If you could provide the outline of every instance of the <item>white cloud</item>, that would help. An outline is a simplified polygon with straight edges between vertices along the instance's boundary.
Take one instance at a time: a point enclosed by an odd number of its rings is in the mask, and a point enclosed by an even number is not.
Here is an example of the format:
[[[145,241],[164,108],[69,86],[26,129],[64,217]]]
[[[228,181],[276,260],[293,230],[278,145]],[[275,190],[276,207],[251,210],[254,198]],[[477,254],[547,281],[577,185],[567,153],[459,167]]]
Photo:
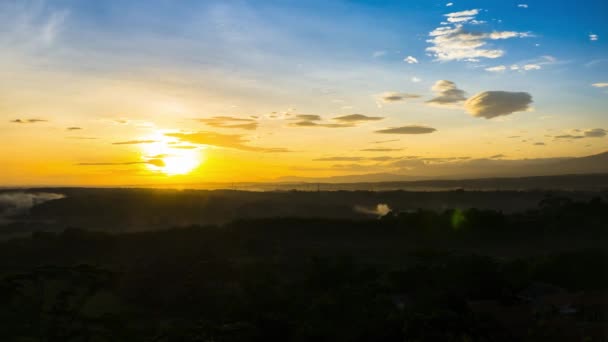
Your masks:
[[[596,83],[592,84],[593,87],[602,88],[608,87],[608,82],[599,82],[601,83]]]
[[[454,5],[452,4],[454,3],[450,2],[446,4],[446,7],[450,7]]]
[[[523,92],[491,91],[488,91],[479,93],[466,100],[464,105],[466,110],[473,116],[489,119],[500,116],[508,115],[515,112],[519,112],[528,110],[529,106],[532,102],[532,97],[529,93]]]
[[[462,25],[457,25],[453,27],[447,26],[439,27],[429,33],[430,39],[426,41],[433,45],[425,49],[429,52],[439,61],[464,60],[471,61],[475,61],[481,58],[488,58],[492,59],[500,57],[504,55],[504,51],[500,49],[491,49],[485,48],[488,40],[508,39],[517,37],[521,38],[531,36],[527,33],[509,31],[496,31],[489,33],[469,31],[464,29]]]
[[[411,78],[411,82],[417,83],[421,82],[421,79],[415,76]]]
[[[528,8],[528,5],[526,4],[518,4],[517,7],[522,8]]]
[[[486,71],[493,72],[504,72],[506,70],[506,66],[502,65],[498,65],[500,66],[497,66],[485,68]]]
[[[596,34],[589,34],[589,37],[590,41],[597,41],[599,38],[600,37]]]
[[[527,64],[523,66],[523,69],[527,71],[530,70],[540,70],[541,68],[541,66],[537,64]]]
[[[522,62],[522,64],[514,64],[508,67],[509,70],[514,71],[524,72],[525,71],[538,70],[542,69],[542,65],[549,65],[557,63],[557,59],[554,57],[546,55],[539,58]],[[494,67],[486,68],[485,71],[495,72],[499,72],[507,70],[506,66],[501,65]]]
[[[495,31],[489,34],[489,38],[493,40],[504,39],[514,38],[516,37],[523,38],[532,36],[530,34],[525,32],[505,31]]]
[[[479,9],[474,9],[470,10],[467,10],[458,12],[448,13],[443,16],[447,17],[447,21],[451,23],[463,23],[472,20],[479,13]]]
[[[411,56],[408,56],[403,60],[409,64],[417,64],[418,62],[418,61],[415,57]]]

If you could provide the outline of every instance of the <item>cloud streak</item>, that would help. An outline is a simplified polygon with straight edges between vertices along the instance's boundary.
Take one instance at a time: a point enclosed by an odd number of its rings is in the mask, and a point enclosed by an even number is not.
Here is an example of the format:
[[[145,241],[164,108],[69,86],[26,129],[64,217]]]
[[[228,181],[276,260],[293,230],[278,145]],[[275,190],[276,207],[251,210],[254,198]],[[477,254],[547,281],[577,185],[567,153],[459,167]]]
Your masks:
[[[250,130],[254,130],[258,128],[258,123],[256,120],[249,118],[242,118],[227,116],[213,116],[215,117],[196,119],[196,120],[205,124],[212,127],[218,128],[239,129]]]
[[[382,102],[389,103],[404,101],[408,99],[413,99],[422,97],[420,95],[414,94],[395,92],[386,92],[379,95],[378,96],[378,97]]]
[[[250,142],[241,135],[235,134],[223,134],[214,132],[202,131],[201,132],[189,133],[166,133],[165,136],[176,138],[183,142],[196,145],[205,145],[251,152],[289,152],[289,150],[282,148],[272,148],[252,146],[246,143]]]
[[[375,131],[375,133],[386,134],[428,134],[437,131],[436,129],[431,127],[418,125],[408,125],[406,126],[396,127],[379,130]]]
[[[9,121],[12,123],[21,124],[31,124],[43,122],[48,122],[48,120],[40,119],[32,118],[34,119],[17,119]]]

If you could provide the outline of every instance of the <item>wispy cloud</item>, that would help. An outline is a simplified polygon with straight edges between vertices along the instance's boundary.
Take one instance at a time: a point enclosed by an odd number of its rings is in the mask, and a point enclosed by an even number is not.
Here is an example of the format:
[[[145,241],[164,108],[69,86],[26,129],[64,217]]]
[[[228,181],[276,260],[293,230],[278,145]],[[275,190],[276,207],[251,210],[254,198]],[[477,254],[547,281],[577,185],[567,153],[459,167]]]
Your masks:
[[[589,40],[591,41],[595,41],[599,40],[599,36],[596,34],[589,34]]]
[[[416,64],[420,63],[418,61],[415,57],[411,56],[407,56],[408,57],[404,58],[404,61],[409,64]]]
[[[384,56],[387,54],[387,51],[383,50],[378,50],[380,51],[375,51],[372,53],[372,57],[377,58]]]
[[[332,118],[332,120],[339,121],[337,122],[356,124],[371,121],[377,121],[385,119],[382,117],[368,116],[361,114],[352,114],[348,115],[342,116]]]
[[[471,9],[473,10],[468,10],[457,12],[450,13],[443,15],[445,16],[447,21],[451,23],[461,23],[469,21],[474,19],[477,14],[479,13],[479,9]]]
[[[30,124],[44,122],[48,122],[48,120],[40,119],[16,119],[9,122],[20,124]]]
[[[430,39],[426,40],[432,45],[425,50],[432,54],[437,61],[451,61],[455,60],[478,61],[479,58],[488,58],[492,59],[500,57],[504,55],[504,50],[498,49],[486,48],[488,41],[508,39],[518,37],[520,38],[532,36],[527,32],[504,31],[482,32],[474,31],[470,31],[464,28],[464,24],[477,24],[475,17],[480,11],[476,9],[463,11],[445,14],[447,21],[454,26],[442,26],[438,27],[429,33]]]
[[[573,129],[570,133],[566,134],[558,135],[552,137],[555,139],[560,139],[571,140],[589,138],[602,138],[608,135],[608,130],[601,128],[596,128],[592,129]]]
[[[507,67],[503,65],[499,65],[497,66],[485,68],[486,71],[493,72],[504,72],[507,68]]]
[[[522,8],[527,8],[530,7],[526,4],[518,4],[517,7]]]
[[[406,126],[396,127],[379,130],[375,131],[375,133],[388,134],[425,134],[432,133],[438,130],[431,127],[418,125],[408,125]]]
[[[115,142],[111,144],[116,145],[127,145],[142,144],[155,143],[159,141],[155,140],[128,140],[130,141]]]
[[[166,133],[165,136],[176,138],[183,142],[198,145],[203,145],[234,149],[253,152],[289,152],[289,150],[285,148],[272,148],[253,146],[247,144],[249,141],[243,135],[233,134],[223,134],[215,132],[200,131],[202,132],[188,133]]]
[[[239,129],[250,130],[254,130],[258,128],[258,123],[256,120],[249,118],[241,118],[229,116],[216,116],[209,118],[205,118],[195,119],[198,121],[204,123],[209,126],[218,128]]]
[[[608,87],[608,82],[601,82],[599,83],[595,83],[591,85],[594,87],[599,88],[603,88]]]
[[[408,99],[412,99],[419,98],[422,96],[415,94],[404,93],[396,92],[387,92],[377,95],[377,97],[383,102],[388,103],[404,101]]]
[[[538,70],[542,69],[542,66],[547,65],[558,63],[556,58],[552,56],[540,56],[542,57],[530,60],[517,64],[513,64],[508,67],[504,65],[501,65],[485,68],[486,71],[493,72],[503,72],[508,70],[522,72],[527,71]]]
[[[146,164],[153,165],[159,167],[163,167],[165,166],[165,162],[161,159],[152,159],[145,161],[123,162],[85,162],[76,164],[76,165],[83,166],[112,166],[131,165]]]
[[[401,151],[404,149],[398,148],[365,148],[367,149],[362,149],[359,151],[368,152],[392,152]]]

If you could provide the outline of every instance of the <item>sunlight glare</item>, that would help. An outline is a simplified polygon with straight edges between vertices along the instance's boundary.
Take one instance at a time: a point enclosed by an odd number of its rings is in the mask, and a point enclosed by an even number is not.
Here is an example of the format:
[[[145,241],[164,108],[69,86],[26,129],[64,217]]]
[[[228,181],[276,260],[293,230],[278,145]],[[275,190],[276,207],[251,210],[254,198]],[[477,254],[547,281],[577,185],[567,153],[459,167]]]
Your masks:
[[[160,172],[168,176],[181,175],[188,174],[198,167],[202,162],[202,157],[200,148],[186,149],[175,147],[178,142],[176,139],[165,136],[163,132],[160,131],[144,139],[151,140],[155,140],[156,142],[141,145],[142,151],[142,157],[147,163],[148,169],[156,172]],[[152,163],[151,160],[162,160],[162,163]]]

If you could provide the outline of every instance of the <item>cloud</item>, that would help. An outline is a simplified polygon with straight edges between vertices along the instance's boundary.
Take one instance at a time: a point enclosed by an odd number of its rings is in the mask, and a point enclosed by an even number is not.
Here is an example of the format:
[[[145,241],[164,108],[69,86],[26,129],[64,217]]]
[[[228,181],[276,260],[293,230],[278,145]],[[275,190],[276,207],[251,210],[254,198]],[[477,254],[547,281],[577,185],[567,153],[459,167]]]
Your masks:
[[[597,41],[599,38],[600,37],[596,34],[589,34],[589,40],[592,41]]]
[[[89,137],[77,136],[73,136],[71,137],[66,137],[67,139],[84,140],[95,140],[99,138],[94,137]]]
[[[242,118],[227,116],[214,116],[216,117],[196,119],[198,121],[204,123],[209,126],[219,128],[240,129],[249,130],[253,130],[257,129],[258,125],[257,121],[253,119],[249,118]]]
[[[61,11],[56,11],[51,14],[48,20],[42,28],[41,33],[41,37],[43,42],[48,45],[52,44],[55,41],[58,34],[67,18],[69,13],[66,9]]]
[[[486,48],[488,41],[505,39],[531,37],[529,33],[522,32],[508,31],[478,32],[468,30],[464,28],[463,24],[479,24],[483,22],[475,20],[475,16],[480,12],[476,9],[451,13],[445,15],[449,23],[455,24],[452,26],[441,26],[436,28],[428,34],[430,38],[426,41],[432,45],[426,49],[436,60],[442,62],[455,60],[477,62],[481,58],[488,58],[493,59],[503,56],[505,52],[500,49]]]
[[[368,116],[360,114],[352,114],[348,115],[331,118],[334,120],[343,123],[350,123],[354,124],[371,121],[377,121],[382,120],[385,118],[383,117],[378,117]]]
[[[364,161],[383,162],[392,161],[401,159],[401,157],[382,156],[372,157],[348,156],[333,156],[331,157],[325,157],[321,158],[313,159],[313,161],[334,162],[353,162]],[[334,167],[339,167],[344,165],[334,165]]]
[[[454,5],[452,4],[454,3],[450,2],[445,5],[446,7],[450,7]]]
[[[397,139],[391,139],[390,140],[386,140],[374,141],[370,142],[374,144],[379,144],[393,142],[397,142],[401,140]]]
[[[312,121],[306,120],[302,120],[304,121],[300,121],[293,123],[292,123],[288,126],[297,127],[313,127],[334,128],[344,128],[352,127],[356,126],[352,123],[338,123],[334,124],[330,123],[319,123]]]
[[[596,83],[592,84],[593,87],[602,88],[608,87],[608,82],[602,82],[600,83]]]
[[[387,51],[383,50],[378,50],[380,51],[376,51],[372,53],[372,57],[377,58],[381,57],[387,54]]]
[[[404,93],[394,92],[386,92],[377,96],[384,102],[387,103],[403,101],[407,99],[421,98],[420,97],[422,96],[415,94]]]
[[[522,8],[528,8],[528,5],[526,4],[518,4],[517,7]]]
[[[76,165],[83,166],[114,166],[129,165],[148,164],[153,165],[159,167],[164,167],[165,165],[164,161],[161,159],[151,159],[146,161],[126,162],[85,162],[76,164]]]
[[[589,129],[584,131],[584,133],[585,137],[589,137],[594,138],[604,137],[607,135],[608,131],[604,129],[600,128],[597,128],[593,129]]]
[[[115,142],[111,144],[116,145],[127,145],[140,144],[155,143],[159,141],[153,140],[128,140],[130,141]]]
[[[365,148],[367,149],[362,149],[359,151],[370,152],[388,152],[401,151],[404,149],[398,148]]]
[[[488,157],[488,159],[501,159],[506,157],[506,155],[502,154],[499,154],[495,155]]]
[[[532,145],[539,146],[543,146],[547,145],[543,142],[537,142]]]
[[[421,81],[421,79],[415,76],[411,78],[411,82],[416,83],[422,82]]]
[[[419,63],[417,59],[415,57],[411,56],[408,56],[403,60],[409,64],[417,64]]]
[[[375,131],[375,133],[388,134],[426,134],[431,133],[438,131],[434,128],[425,126],[415,125],[406,125],[408,126],[397,127],[384,129]]]
[[[70,131],[77,130],[81,130],[84,128],[78,127],[69,127],[66,129]]]
[[[338,156],[336,157],[327,157],[315,159],[312,160],[314,161],[360,161],[366,159],[362,157],[344,157]]]
[[[476,117],[482,117],[488,119],[513,113],[527,110],[532,102],[532,97],[529,93],[523,92],[491,91],[485,91],[475,95],[466,100],[464,106],[468,113]]]
[[[525,71],[538,70],[542,69],[542,65],[549,65],[557,63],[557,59],[554,57],[546,55],[535,59],[522,62],[523,65],[518,64],[514,64],[507,68],[508,67],[504,65],[500,65],[492,67],[485,68],[486,71],[493,72],[503,72],[507,70],[523,72]]]
[[[42,122],[48,122],[48,120],[40,119],[16,119],[9,122],[12,122],[10,123],[25,124],[30,124]]]
[[[298,120],[311,121],[321,121],[322,119],[319,115],[309,114],[297,114],[294,119]]]
[[[584,136],[579,135],[565,134],[567,135],[562,135],[554,136],[555,139],[569,139],[567,140],[576,139],[582,139],[586,137]]]
[[[282,148],[267,148],[247,145],[248,141],[241,135],[223,134],[214,132],[202,131],[201,132],[189,133],[166,133],[165,136],[176,138],[183,142],[198,145],[204,145],[235,149],[244,151],[259,152],[289,152],[289,150]]]
[[[447,21],[451,23],[460,23],[469,21],[473,19],[479,13],[479,9],[473,9],[471,10],[467,10],[458,12],[448,13],[443,16],[447,17]]]
[[[449,105],[457,103],[466,100],[465,93],[464,91],[458,88],[454,82],[446,80],[439,80],[433,85],[431,89],[436,93],[436,97],[425,102],[432,104],[445,105]]]
[[[485,68],[486,71],[493,72],[504,72],[506,70],[506,66],[502,65],[498,65],[500,66],[497,66]]]
[[[527,71],[530,70],[540,70],[541,68],[541,66],[537,64],[527,64],[523,66],[523,69]]]

